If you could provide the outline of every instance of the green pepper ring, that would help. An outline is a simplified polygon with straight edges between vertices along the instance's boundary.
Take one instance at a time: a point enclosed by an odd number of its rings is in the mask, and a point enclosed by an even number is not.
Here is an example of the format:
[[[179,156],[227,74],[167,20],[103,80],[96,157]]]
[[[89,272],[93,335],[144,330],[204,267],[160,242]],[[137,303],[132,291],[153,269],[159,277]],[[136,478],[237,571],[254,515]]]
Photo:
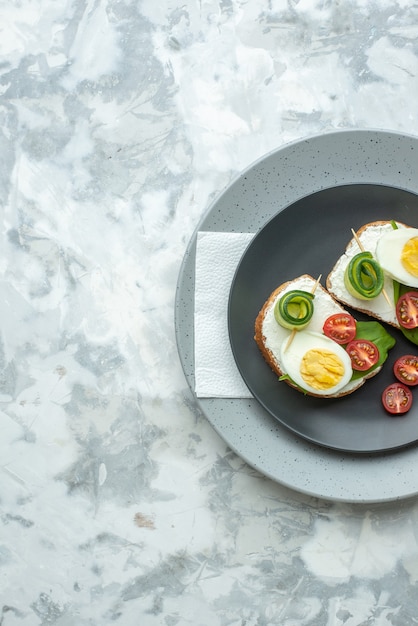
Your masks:
[[[300,330],[306,327],[309,323],[313,315],[314,307],[313,302],[314,294],[301,290],[291,290],[283,295],[276,303],[274,309],[274,315],[277,323],[286,328]]]
[[[378,263],[369,251],[365,251],[359,253],[352,258],[347,266],[344,275],[344,282],[346,287],[350,294],[359,299],[368,300],[375,298],[382,292],[384,285],[384,276],[383,271]]]

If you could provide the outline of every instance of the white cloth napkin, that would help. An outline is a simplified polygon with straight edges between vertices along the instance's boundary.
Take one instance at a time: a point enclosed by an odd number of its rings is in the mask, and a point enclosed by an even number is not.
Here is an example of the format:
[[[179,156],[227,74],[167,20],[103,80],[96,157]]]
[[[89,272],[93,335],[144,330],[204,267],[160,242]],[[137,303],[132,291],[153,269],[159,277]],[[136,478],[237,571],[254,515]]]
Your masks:
[[[227,317],[229,293],[233,277],[240,258],[254,235],[250,233],[202,232],[197,233],[195,272],[195,309],[194,314],[195,330],[195,392],[197,397],[206,398],[214,397],[227,398],[251,398],[252,396],[241,376],[235,362],[229,340]]]

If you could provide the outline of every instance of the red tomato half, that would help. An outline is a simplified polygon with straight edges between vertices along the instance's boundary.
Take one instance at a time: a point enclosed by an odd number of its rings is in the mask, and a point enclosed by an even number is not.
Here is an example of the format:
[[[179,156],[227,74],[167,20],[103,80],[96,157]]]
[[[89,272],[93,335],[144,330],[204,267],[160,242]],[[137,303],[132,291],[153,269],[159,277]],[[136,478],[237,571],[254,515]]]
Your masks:
[[[390,385],[383,391],[382,398],[382,402],[385,409],[392,414],[404,414],[412,407],[412,392],[407,386],[401,383],[395,382]]]
[[[412,329],[418,327],[418,292],[411,291],[402,295],[399,299],[396,306],[396,315],[399,323],[403,328]]]
[[[373,342],[363,339],[357,339],[359,340],[354,340],[348,343],[346,350],[351,359],[353,369],[361,371],[365,371],[369,369],[377,363],[379,359],[379,351],[377,347]]]
[[[396,360],[393,369],[396,378],[401,382],[409,386],[414,386],[418,384],[418,356],[412,355],[404,355]]]
[[[346,344],[352,340],[353,340],[356,334],[356,321],[352,316],[346,313],[336,313],[327,318],[323,326],[323,331],[326,336],[332,339],[339,344]]]

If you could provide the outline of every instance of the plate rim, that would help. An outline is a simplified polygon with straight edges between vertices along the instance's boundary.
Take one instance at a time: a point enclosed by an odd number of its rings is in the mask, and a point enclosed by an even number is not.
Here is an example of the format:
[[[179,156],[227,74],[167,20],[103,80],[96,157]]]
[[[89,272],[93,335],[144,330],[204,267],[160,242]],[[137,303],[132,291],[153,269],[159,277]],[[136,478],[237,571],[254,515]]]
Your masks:
[[[289,438],[278,423],[276,429],[266,422],[265,414],[258,414],[253,400],[231,399],[233,400],[197,398],[194,392],[194,372],[190,364],[193,354],[189,354],[183,343],[182,325],[185,313],[187,315],[194,286],[194,265],[197,234],[211,215],[219,200],[244,176],[259,164],[275,155],[279,155],[293,148],[299,149],[306,143],[315,143],[324,139],[349,138],[363,140],[368,137],[374,137],[382,140],[395,139],[403,143],[408,140],[418,150],[418,136],[390,129],[374,128],[344,128],[303,136],[282,144],[251,162],[248,166],[231,178],[230,182],[213,197],[199,219],[186,247],[179,269],[175,295],[174,320],[175,336],[180,362],[187,384],[197,406],[217,433],[231,449],[247,463],[263,475],[284,487],[306,495],[333,501],[356,503],[375,503],[390,502],[413,497],[418,494],[418,486],[412,478],[406,481],[404,487],[395,491],[387,488],[388,475],[383,464],[383,460],[395,461],[395,470],[406,473],[406,478],[416,457],[416,451],[406,447],[398,452],[379,455],[378,459],[364,455],[352,460],[352,455],[338,452],[336,459],[332,451],[321,449],[318,456],[317,446],[304,445],[299,439]],[[374,473],[378,468],[383,474],[375,483],[372,490],[364,489],[364,485],[348,485],[343,479],[337,484],[327,482],[326,487],[319,487],[308,479],[295,482],[293,474],[289,476],[277,475],[276,469],[259,457],[255,457],[237,444],[236,419],[243,403],[247,405],[250,413],[254,413],[261,428],[269,431],[268,435],[286,457],[283,463],[290,460],[297,464],[301,458],[308,464],[317,464],[322,471],[328,472],[330,466],[350,466],[363,474],[364,468],[372,466]],[[217,402],[230,407],[231,417],[226,422],[220,420],[214,408]],[[414,186],[411,181],[410,186],[398,185],[399,188],[418,193],[418,183]],[[243,420],[244,435],[248,432],[248,424]],[[293,202],[307,194],[291,198]],[[210,227],[205,229],[222,231],[222,227],[215,229]],[[189,340],[193,340],[193,329],[191,329]],[[369,181],[379,185],[379,180],[374,179]],[[316,188],[311,191],[323,189],[325,185]],[[289,446],[291,453],[286,453]]]

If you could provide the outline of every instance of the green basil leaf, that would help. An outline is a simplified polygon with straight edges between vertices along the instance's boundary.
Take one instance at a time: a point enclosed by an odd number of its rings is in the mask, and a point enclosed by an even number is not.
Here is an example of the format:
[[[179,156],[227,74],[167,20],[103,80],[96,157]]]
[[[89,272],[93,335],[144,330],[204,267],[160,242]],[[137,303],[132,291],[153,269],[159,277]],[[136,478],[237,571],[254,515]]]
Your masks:
[[[279,381],[288,380],[300,390],[305,395],[307,395],[307,390],[301,387],[287,374],[282,374],[278,379]]]

